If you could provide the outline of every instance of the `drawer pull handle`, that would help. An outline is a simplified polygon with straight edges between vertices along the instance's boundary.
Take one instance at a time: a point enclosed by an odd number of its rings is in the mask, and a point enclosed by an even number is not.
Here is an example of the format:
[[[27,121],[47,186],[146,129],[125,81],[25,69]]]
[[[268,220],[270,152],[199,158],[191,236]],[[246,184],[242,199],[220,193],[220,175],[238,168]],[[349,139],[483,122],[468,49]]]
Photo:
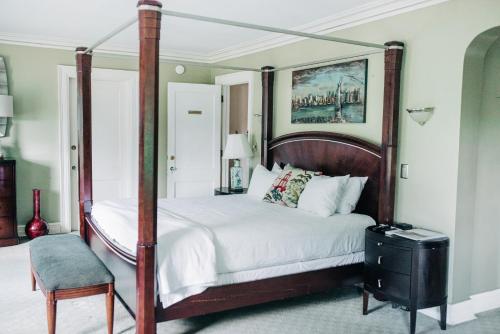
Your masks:
[[[382,246],[383,244],[383,242],[377,242],[377,246]]]
[[[377,280],[378,288],[382,288],[382,279],[379,279]]]
[[[378,256],[377,262],[380,266],[382,264],[382,260],[383,256]]]

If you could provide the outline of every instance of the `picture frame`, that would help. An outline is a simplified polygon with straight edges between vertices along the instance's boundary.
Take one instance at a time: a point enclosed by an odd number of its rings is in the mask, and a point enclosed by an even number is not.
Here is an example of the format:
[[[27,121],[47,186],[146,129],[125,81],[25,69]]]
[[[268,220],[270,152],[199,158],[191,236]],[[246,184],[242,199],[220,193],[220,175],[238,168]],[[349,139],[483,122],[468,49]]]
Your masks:
[[[368,59],[359,59],[346,62],[333,64],[312,68],[298,70],[292,72],[292,85],[291,124],[314,124],[337,123],[366,123],[367,79]]]

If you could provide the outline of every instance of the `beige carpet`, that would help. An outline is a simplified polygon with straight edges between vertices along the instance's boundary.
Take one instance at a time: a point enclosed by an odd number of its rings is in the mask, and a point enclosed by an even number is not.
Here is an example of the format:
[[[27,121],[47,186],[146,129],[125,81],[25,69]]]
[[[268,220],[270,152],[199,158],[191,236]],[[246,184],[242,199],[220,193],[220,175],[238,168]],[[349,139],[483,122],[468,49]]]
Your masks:
[[[301,333],[407,333],[409,328],[409,313],[398,309],[392,309],[390,305],[370,300],[370,315],[361,316],[361,297],[356,288],[346,288],[330,293],[252,307],[206,316],[167,322],[158,325],[158,333],[259,333],[272,334],[283,333],[290,334]],[[41,291],[31,292],[29,273],[28,250],[27,243],[17,246],[0,248],[0,334],[30,334],[47,333],[46,324],[45,301]],[[88,333],[106,333],[106,325],[104,295],[58,302],[57,333],[61,334]],[[500,334],[500,309],[482,314],[477,320],[449,328],[446,333]],[[115,316],[115,333],[135,333],[134,321],[117,300]],[[437,321],[419,314],[417,322],[417,333],[441,333]]]

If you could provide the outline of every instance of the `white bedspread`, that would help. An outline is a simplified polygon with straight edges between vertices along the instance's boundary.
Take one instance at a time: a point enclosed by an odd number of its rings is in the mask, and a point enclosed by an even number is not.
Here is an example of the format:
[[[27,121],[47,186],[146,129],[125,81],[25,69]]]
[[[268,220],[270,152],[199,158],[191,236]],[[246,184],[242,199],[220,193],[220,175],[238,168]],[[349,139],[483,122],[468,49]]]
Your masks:
[[[221,196],[170,200],[160,199],[158,203],[158,284],[160,297],[164,308],[187,297],[201,292],[210,286],[216,285],[218,275],[228,274],[296,263],[342,256],[364,251],[364,228],[375,223],[372,218],[360,214],[339,215],[323,218],[303,211],[264,202],[246,195]],[[132,200],[98,202],[94,204],[92,214],[102,230],[112,239],[134,254],[137,240],[137,202]]]

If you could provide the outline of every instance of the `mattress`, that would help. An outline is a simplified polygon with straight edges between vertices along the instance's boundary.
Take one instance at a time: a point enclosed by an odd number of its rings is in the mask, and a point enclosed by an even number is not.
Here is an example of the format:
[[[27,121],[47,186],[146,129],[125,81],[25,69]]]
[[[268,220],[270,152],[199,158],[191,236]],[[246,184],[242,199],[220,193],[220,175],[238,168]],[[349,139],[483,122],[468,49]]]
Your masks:
[[[165,307],[186,297],[201,292],[209,286],[237,283],[362,262],[364,254],[364,231],[366,227],[375,223],[371,217],[358,214],[342,215],[338,214],[325,218],[297,209],[267,203],[248,195],[237,195],[168,200],[158,199],[158,275],[160,299]],[[134,255],[137,239],[137,201],[130,199],[98,202],[93,205],[92,214],[101,231],[127,251]]]

